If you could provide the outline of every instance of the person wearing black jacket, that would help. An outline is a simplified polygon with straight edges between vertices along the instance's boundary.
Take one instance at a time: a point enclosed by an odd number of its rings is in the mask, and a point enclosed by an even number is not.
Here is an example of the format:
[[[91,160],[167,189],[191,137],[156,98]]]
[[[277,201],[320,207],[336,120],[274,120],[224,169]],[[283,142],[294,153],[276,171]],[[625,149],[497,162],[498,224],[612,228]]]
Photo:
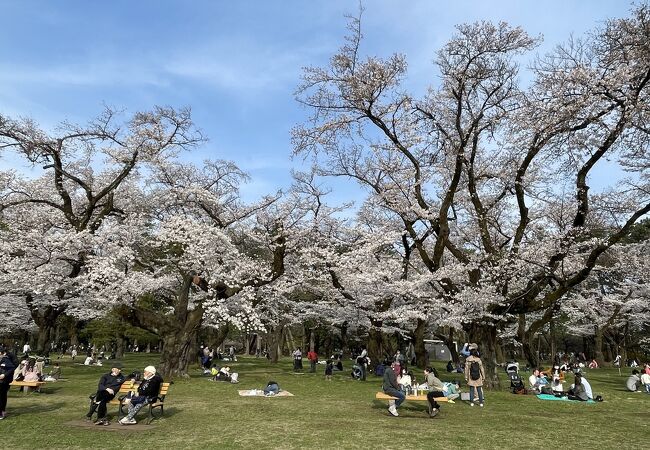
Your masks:
[[[107,426],[110,423],[106,417],[107,407],[107,403],[111,401],[119,391],[126,378],[121,372],[122,367],[121,363],[114,361],[111,368],[111,372],[103,375],[99,380],[97,393],[93,397],[91,402],[90,409],[86,416],[86,420],[91,421],[95,411],[97,411],[97,419],[95,424]]]
[[[0,420],[5,419],[6,415],[7,396],[10,384],[13,380],[16,365],[13,358],[3,346],[0,350]]]
[[[163,380],[161,376],[157,374],[154,366],[148,366],[143,370],[144,379],[137,389],[137,395],[125,400],[128,405],[128,414],[118,422],[123,425],[129,425],[137,423],[134,418],[135,416],[142,407],[154,401],[158,396]]]
[[[405,394],[399,389],[399,385],[397,381],[397,375],[395,371],[396,362],[393,362],[390,367],[385,369],[382,386],[384,393],[396,398],[398,400],[390,400],[388,409],[391,415],[398,416],[397,409],[403,402],[405,399]]]

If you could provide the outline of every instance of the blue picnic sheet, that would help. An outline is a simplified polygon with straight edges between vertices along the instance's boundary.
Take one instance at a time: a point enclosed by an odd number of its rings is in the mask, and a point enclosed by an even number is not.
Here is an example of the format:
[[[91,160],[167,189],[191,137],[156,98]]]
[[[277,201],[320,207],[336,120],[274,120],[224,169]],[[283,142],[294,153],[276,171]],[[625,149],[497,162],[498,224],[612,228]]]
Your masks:
[[[562,401],[568,401],[578,403],[597,403],[592,400],[591,399],[585,402],[576,400],[569,400],[568,397],[555,397],[554,395],[548,394],[537,394],[536,397],[541,400]]]

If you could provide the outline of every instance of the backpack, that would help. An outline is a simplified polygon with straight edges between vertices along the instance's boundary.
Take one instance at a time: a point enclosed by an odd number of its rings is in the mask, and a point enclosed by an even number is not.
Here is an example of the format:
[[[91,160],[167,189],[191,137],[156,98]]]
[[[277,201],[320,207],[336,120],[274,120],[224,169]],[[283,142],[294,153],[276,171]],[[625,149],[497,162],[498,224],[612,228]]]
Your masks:
[[[470,375],[470,379],[475,381],[480,379],[480,369],[479,362],[477,361],[472,361],[470,367],[469,373]]]
[[[513,387],[513,394],[520,395],[527,395],[527,389],[522,385],[518,386]]]

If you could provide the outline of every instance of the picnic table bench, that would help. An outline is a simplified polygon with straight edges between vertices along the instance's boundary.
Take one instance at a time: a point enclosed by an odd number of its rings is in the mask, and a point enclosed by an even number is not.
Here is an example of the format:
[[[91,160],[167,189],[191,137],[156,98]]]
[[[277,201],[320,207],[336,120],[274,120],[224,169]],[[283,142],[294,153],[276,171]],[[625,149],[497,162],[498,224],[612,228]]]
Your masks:
[[[426,394],[422,395],[407,395],[405,401],[427,401],[427,395]],[[383,392],[377,392],[375,398],[379,400],[397,400],[397,398],[389,395]],[[445,397],[435,397],[436,402],[447,402],[449,398]]]
[[[47,383],[43,381],[18,381],[14,380],[14,381],[10,383],[10,386],[26,387],[35,388],[36,393],[37,392],[41,392],[41,387]],[[22,392],[26,393],[29,391],[25,388]]]

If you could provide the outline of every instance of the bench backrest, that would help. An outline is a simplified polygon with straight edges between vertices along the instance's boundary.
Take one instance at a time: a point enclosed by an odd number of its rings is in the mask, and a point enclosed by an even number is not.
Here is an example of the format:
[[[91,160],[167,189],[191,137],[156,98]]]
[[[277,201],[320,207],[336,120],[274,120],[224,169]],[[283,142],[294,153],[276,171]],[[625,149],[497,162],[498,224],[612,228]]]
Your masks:
[[[126,394],[131,391],[136,391],[140,383],[138,382],[134,382],[129,380],[123,383],[120,388],[119,393],[122,394]],[[167,382],[161,383],[161,386],[158,395],[159,397],[166,396],[171,383]]]
[[[162,383],[160,388],[159,395],[160,397],[167,395],[167,393],[171,383],[167,382],[163,382],[165,383]]]
[[[118,393],[121,394],[126,394],[131,391],[134,391],[137,387],[137,386],[133,381],[129,380],[127,381],[126,381],[122,384]]]

